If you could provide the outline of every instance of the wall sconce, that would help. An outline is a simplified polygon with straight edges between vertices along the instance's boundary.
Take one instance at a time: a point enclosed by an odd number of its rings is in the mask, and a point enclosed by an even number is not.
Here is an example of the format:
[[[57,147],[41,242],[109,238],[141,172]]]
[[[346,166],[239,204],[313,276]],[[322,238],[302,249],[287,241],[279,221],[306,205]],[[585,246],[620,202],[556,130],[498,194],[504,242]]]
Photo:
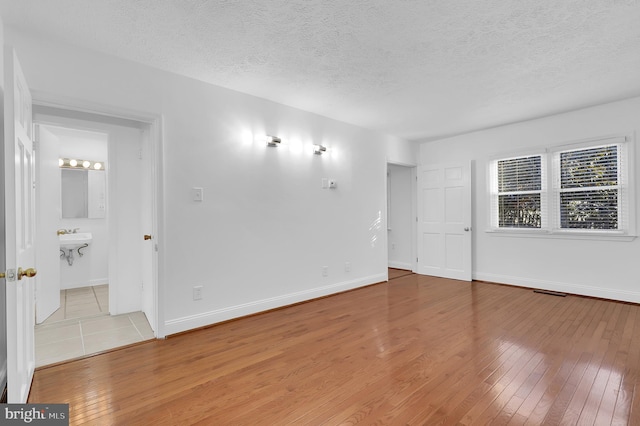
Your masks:
[[[267,146],[271,147],[275,147],[279,144],[281,143],[281,139],[279,137],[273,136],[266,136],[266,140]]]
[[[314,154],[318,155],[322,155],[323,152],[326,152],[327,148],[321,145],[313,145],[313,150]]]
[[[58,164],[60,168],[75,169],[83,169],[104,170],[104,163],[102,162],[85,160],[64,158],[59,158]]]

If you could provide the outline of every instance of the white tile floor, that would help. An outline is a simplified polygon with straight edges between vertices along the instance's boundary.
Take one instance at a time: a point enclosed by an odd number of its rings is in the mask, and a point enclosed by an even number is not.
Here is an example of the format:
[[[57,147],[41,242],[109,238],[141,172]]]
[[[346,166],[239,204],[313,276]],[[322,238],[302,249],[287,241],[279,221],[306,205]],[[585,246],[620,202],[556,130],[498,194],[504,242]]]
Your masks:
[[[109,349],[154,338],[153,332],[143,312],[137,312],[115,316],[108,315],[108,285],[61,290],[61,296],[60,308],[43,323],[36,326],[35,337],[36,367],[42,366],[99,352]]]

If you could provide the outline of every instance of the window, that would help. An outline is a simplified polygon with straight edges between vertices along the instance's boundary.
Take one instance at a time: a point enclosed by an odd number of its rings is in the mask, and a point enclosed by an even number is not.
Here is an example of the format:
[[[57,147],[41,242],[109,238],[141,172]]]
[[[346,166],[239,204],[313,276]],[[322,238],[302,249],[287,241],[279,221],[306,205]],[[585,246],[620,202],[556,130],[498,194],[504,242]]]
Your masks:
[[[556,161],[559,161],[559,227],[565,229],[618,230],[620,223],[619,163],[620,159],[618,145],[606,145],[606,146],[558,152]]]
[[[498,226],[502,228],[506,227],[515,228],[541,228],[542,222],[542,166],[541,155],[501,160],[497,161],[498,196],[497,200]]]
[[[628,161],[630,146],[624,137],[606,139],[556,148],[539,153],[497,159],[491,162],[490,173],[491,199],[491,227],[495,230],[529,231],[535,233],[629,235],[636,231],[630,228],[630,217],[633,204],[630,200]],[[550,177],[545,171],[550,169]]]

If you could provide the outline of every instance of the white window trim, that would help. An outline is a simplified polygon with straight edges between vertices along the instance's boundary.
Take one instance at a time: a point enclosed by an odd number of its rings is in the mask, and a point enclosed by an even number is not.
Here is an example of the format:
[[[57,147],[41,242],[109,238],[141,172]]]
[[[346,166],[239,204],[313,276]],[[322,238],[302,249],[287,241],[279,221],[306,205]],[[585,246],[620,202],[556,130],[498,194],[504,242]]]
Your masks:
[[[533,149],[535,150],[522,151],[500,156],[492,156],[489,165],[488,187],[490,194],[490,211],[489,215],[490,225],[490,232],[533,233],[545,232],[544,229],[546,224],[548,191],[544,181],[547,174],[548,176],[547,168],[546,149]],[[497,167],[498,161],[508,160],[534,156],[541,156],[542,178],[541,191],[521,191],[513,192],[514,195],[521,194],[540,193],[541,202],[542,228],[500,228],[498,225],[498,217],[493,213],[498,211],[497,205],[499,192],[498,190]]]
[[[541,148],[500,155],[491,155],[488,164],[487,185],[489,199],[489,227],[485,232],[496,236],[507,237],[525,237],[587,240],[631,241],[637,238],[635,198],[635,142],[633,131],[623,135],[618,135],[594,138],[556,145],[546,148]],[[559,227],[559,205],[558,198],[560,194],[554,179],[558,179],[555,162],[560,152],[575,149],[585,149],[612,144],[618,144],[623,152],[619,154],[627,164],[623,164],[624,170],[620,170],[619,189],[625,193],[626,202],[625,211],[619,210],[619,214],[626,215],[626,230],[613,230],[609,231],[574,229],[563,229]],[[541,204],[542,224],[541,228],[498,228],[497,207],[497,161],[533,156],[540,155],[543,163],[542,170],[542,179]]]

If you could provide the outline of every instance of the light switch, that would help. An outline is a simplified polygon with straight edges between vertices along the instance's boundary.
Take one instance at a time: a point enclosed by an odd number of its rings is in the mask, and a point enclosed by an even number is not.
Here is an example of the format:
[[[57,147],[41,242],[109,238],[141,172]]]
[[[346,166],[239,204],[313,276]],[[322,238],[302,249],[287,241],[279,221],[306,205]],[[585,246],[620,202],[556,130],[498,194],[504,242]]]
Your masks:
[[[203,201],[203,188],[199,187],[193,187],[192,190],[193,200],[196,201]]]
[[[321,185],[322,189],[327,189],[329,186],[328,182],[328,178],[322,178],[321,181]]]

